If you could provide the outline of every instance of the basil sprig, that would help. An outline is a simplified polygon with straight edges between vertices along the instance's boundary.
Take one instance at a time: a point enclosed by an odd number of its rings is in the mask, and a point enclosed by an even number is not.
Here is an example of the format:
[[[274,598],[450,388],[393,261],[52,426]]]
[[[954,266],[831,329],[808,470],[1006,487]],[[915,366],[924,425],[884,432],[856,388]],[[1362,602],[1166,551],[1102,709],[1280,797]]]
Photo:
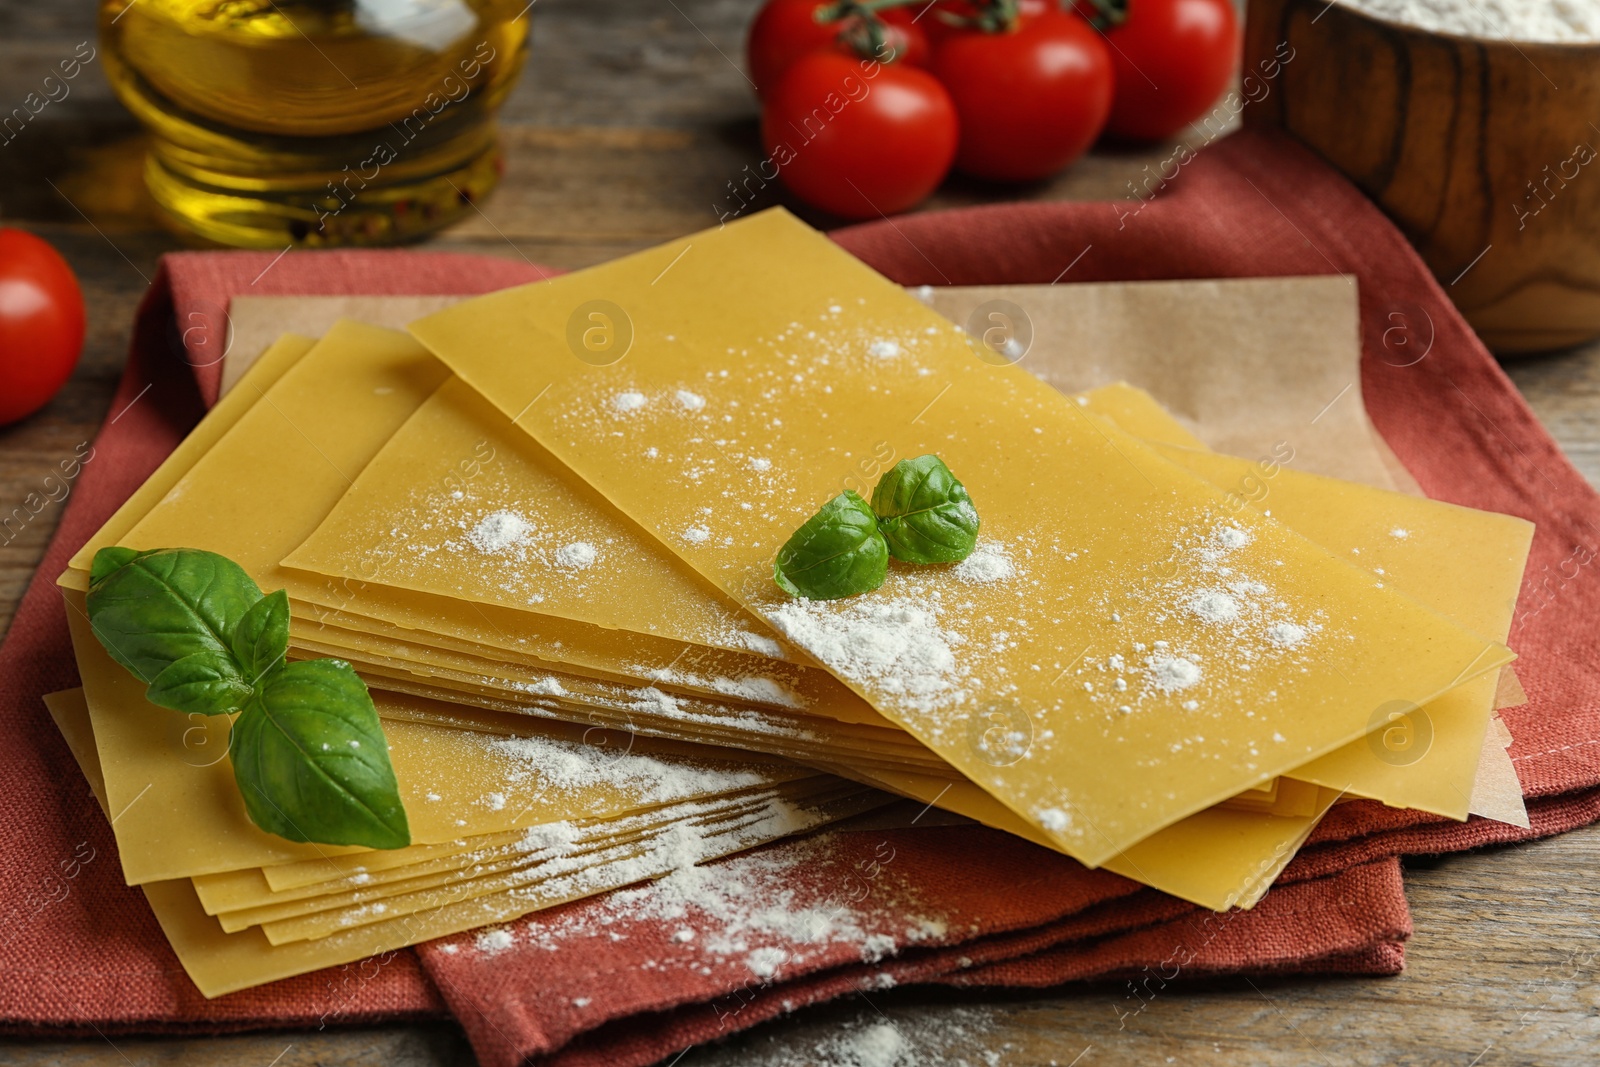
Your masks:
[[[898,462],[876,485],[871,504],[849,489],[831,500],[792,535],[774,560],[774,580],[787,594],[814,599],[835,599],[872,591],[884,584],[889,556],[911,564],[954,563],[966,558],[975,548],[980,519],[966,489],[937,455],[932,454]]]
[[[215,553],[186,549],[135,550],[113,546],[99,551],[93,560],[87,602],[92,631],[113,659],[147,684],[147,700],[168,709],[210,715],[238,712],[228,750],[249,818],[262,829],[294,841],[391,849],[410,844],[409,828],[380,722],[365,685],[348,663],[334,659],[286,663],[290,614],[284,590],[265,595],[239,565]]]

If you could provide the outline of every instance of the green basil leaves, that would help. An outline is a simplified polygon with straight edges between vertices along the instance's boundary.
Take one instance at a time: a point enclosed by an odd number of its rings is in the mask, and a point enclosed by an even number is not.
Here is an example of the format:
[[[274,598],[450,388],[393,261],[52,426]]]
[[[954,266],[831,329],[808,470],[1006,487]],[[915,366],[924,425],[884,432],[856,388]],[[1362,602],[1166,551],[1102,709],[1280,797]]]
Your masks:
[[[914,564],[954,563],[966,558],[974,549],[980,520],[966,489],[936,454],[899,462],[877,483],[871,502],[890,553],[897,559]]]
[[[223,713],[241,706],[221,698],[228,691],[248,693],[250,680],[233,656],[228,642],[239,621],[263,595],[252,579],[232,561],[211,553],[167,549],[129,555],[127,549],[105,549],[93,561],[88,602],[92,630],[114,660],[152,687],[168,670],[185,665],[148,697],[153,702],[182,712]],[[195,688],[203,674],[212,677],[212,685]]]
[[[889,556],[911,564],[954,563],[966,558],[975,548],[979,516],[965,488],[938,456],[932,454],[898,462],[876,485],[871,504],[849,489],[830,501],[791,536],[774,560],[774,580],[787,594],[814,599],[836,599],[879,589],[886,577]]]
[[[774,580],[787,594],[815,599],[833,599],[876,589],[885,581],[889,550],[878,528],[878,519],[866,501],[856,493],[848,490],[835,497],[795,532],[777,555],[774,565]]]
[[[408,826],[389,759],[385,738],[364,684],[347,662],[326,660],[298,661],[267,673],[253,699],[235,723],[230,749],[236,777],[251,819],[261,828],[292,840],[336,844],[362,844],[377,848],[397,848],[409,844]]]
[[[162,671],[150,682],[146,692],[146,699],[159,706],[188,713],[198,713],[207,715],[226,714],[245,706],[254,691],[244,680],[235,663],[225,654],[196,653],[178,660]]]
[[[290,616],[286,591],[279,590],[258,600],[240,619],[231,636],[230,645],[235,658],[252,683],[284,663],[288,641]]]
[[[113,546],[95,554],[87,600],[91,629],[113,659],[147,684],[147,700],[164,708],[208,715],[236,713],[230,746],[234,772],[251,819],[259,828],[295,841],[388,849],[409,845],[409,830],[380,722],[364,683],[347,663],[331,659],[286,663],[290,615],[285,591],[265,595],[240,566],[217,554],[189,549],[133,550]]]

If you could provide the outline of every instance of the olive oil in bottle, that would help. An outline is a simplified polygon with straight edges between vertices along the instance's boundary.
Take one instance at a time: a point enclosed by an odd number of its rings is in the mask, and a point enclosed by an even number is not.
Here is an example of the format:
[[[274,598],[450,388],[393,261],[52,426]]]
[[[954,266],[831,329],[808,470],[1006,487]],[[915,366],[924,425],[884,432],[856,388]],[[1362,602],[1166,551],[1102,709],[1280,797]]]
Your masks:
[[[494,114],[514,83],[526,54],[527,0],[107,0],[100,14],[104,61],[113,89],[148,131],[152,143],[145,165],[145,181],[163,212],[182,226],[221,244],[269,248],[383,244],[420,236],[468,212],[496,184],[502,167]]]

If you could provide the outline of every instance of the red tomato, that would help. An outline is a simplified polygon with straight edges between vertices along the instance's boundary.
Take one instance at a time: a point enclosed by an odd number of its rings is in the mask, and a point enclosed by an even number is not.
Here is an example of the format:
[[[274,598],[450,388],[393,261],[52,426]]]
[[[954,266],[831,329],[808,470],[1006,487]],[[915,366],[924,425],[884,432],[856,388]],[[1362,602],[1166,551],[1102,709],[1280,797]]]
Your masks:
[[[1100,134],[1112,104],[1112,62],[1098,33],[1082,19],[1059,11],[1048,10],[1022,19],[1014,30],[995,33],[966,31],[944,39],[935,50],[932,71],[949,90],[960,118],[961,141],[956,163],[959,169],[981,178],[1011,181],[1035,180],[1051,175],[1076,159]]]
[[[967,27],[953,25],[940,17],[940,12],[964,20],[971,20],[976,14],[976,7],[967,0],[916,0],[905,7],[885,10],[885,17],[891,11],[909,11],[916,22],[923,30],[930,44],[936,49],[943,40],[970,31]],[[1018,0],[1018,14],[1020,19],[1029,19],[1058,6],[1058,0]]]
[[[1106,131],[1116,137],[1137,140],[1167,139],[1203,115],[1227,87],[1240,61],[1241,36],[1232,0],[1129,0],[1125,20],[1106,31],[1115,73],[1115,99]]]
[[[910,66],[857,59],[832,51],[811,52],[794,63],[768,96],[762,119],[763,144],[784,183],[805,202],[843,217],[864,218],[903,211],[921,201],[938,186],[949,170],[958,142],[957,115],[948,93],[931,74]]]
[[[45,241],[20,229],[0,228],[0,426],[32,414],[50,400],[72,373],[81,352],[86,326],[84,303],[78,281],[65,260]]]
[[[893,60],[924,68],[931,62],[931,42],[917,16],[918,7],[900,7],[881,10],[878,15],[889,26],[888,43],[896,49]]]
[[[813,16],[816,11],[830,4],[813,0],[770,0],[760,10],[751,25],[746,44],[747,70],[759,96],[764,97],[793,62],[809,52],[833,48],[849,49],[837,41],[843,27],[843,22],[818,23]],[[893,7],[880,14],[887,27],[885,43],[894,50],[894,59],[915,65],[926,65],[930,50],[927,38],[913,20],[913,15]]]

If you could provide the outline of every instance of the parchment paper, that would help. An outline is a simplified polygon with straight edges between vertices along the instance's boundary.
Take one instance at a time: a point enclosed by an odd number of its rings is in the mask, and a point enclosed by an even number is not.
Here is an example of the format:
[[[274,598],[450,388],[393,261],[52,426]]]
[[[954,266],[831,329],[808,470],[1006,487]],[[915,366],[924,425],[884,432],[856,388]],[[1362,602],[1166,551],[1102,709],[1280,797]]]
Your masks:
[[[992,318],[995,302],[1012,301],[1031,319],[1032,347],[1018,364],[1063,391],[1075,391],[1121,379],[1147,390],[1212,449],[1250,459],[1268,455],[1282,442],[1293,448],[1295,468],[1388,488],[1396,488],[1362,406],[1359,381],[1360,346],[1356,289],[1342,277],[1315,277],[932,289],[929,304],[973,333],[999,325]]]
[[[1081,284],[1049,286],[945,287],[916,291],[934,308],[978,336],[998,328],[1030,342],[1017,364],[1064,391],[1076,391],[1122,379],[1147,390],[1212,449],[1252,459],[1268,455],[1282,442],[1295,450],[1292,467],[1391,489],[1415,486],[1373,432],[1361,401],[1358,370],[1360,355],[1355,288],[1341,277],[1319,277]],[[260,351],[284,331],[319,336],[341,317],[397,328],[462,298],[435,296],[375,297],[236,297],[229,308],[230,334],[222,388],[228,389]]]

